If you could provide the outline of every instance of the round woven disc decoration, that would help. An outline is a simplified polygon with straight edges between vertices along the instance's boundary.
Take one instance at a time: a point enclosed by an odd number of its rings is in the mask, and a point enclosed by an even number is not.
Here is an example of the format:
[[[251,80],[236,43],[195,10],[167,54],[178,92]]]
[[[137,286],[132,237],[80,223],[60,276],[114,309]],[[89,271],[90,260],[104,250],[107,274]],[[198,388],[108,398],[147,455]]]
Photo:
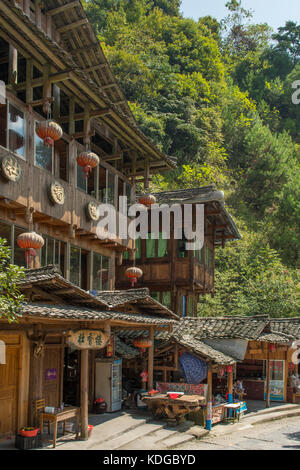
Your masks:
[[[138,279],[142,277],[143,273],[143,271],[139,268],[135,267],[131,267],[127,269],[125,273],[126,277],[130,279],[131,281],[131,287],[134,287],[134,285],[137,281]]]
[[[138,201],[139,203],[144,205],[148,207],[156,203],[156,197],[154,195],[148,194],[149,195],[144,195],[140,196]]]
[[[86,177],[88,177],[93,168],[97,167],[99,165],[100,161],[99,157],[94,153],[89,151],[84,151],[77,156],[77,161],[78,165],[82,167]]]
[[[62,137],[63,133],[61,126],[54,121],[50,120],[45,121],[39,122],[36,128],[36,132],[37,136],[41,138],[43,140],[44,144],[47,148],[53,147],[54,146],[54,142],[58,140]]]

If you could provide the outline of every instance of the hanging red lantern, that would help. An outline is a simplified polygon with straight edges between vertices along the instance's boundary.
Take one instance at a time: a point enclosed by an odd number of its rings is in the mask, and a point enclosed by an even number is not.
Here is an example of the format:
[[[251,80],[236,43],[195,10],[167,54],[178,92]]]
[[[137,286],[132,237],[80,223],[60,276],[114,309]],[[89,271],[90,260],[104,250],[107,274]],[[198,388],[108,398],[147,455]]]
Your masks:
[[[54,121],[52,120],[45,120],[47,121],[43,121],[39,122],[36,128],[36,132],[37,136],[41,138],[43,140],[44,144],[45,147],[50,148],[54,146],[54,142],[62,138],[63,132],[61,126]]]
[[[275,344],[270,344],[269,348],[270,352],[275,352],[276,351],[276,347]]]
[[[227,367],[226,365],[226,371],[227,373],[231,373],[233,370],[233,369],[232,365],[228,365]]]
[[[143,195],[139,197],[139,203],[148,207],[156,203],[156,197],[153,195],[149,194],[147,195]]]
[[[147,383],[148,381],[148,374],[147,370],[144,369],[141,373],[140,375],[142,383]]]
[[[41,236],[34,232],[26,232],[18,236],[17,241],[18,245],[20,248],[25,249],[25,257],[27,265],[27,267],[30,263],[31,259],[33,259],[36,255],[36,250],[42,248],[44,244],[44,240]]]
[[[133,341],[134,346],[140,349],[140,357],[146,350],[146,349],[151,347],[153,343],[151,342],[153,341],[147,338],[141,337]]]
[[[94,153],[89,151],[84,151],[77,156],[77,161],[78,165],[82,167],[86,177],[88,177],[93,168],[97,167],[99,165],[100,161],[99,157]]]
[[[134,285],[137,281],[138,279],[142,277],[143,273],[143,272],[140,268],[136,267],[131,267],[127,269],[125,273],[126,277],[130,279],[131,281],[131,287],[134,287]]]

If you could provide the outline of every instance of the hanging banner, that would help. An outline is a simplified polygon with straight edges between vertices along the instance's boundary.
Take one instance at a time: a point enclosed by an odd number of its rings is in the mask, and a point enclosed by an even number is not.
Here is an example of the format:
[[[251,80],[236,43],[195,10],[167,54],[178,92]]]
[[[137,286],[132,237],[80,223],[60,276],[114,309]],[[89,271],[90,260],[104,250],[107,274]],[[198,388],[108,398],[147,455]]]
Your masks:
[[[100,330],[80,330],[76,331],[70,331],[66,339],[66,343],[76,349],[101,349],[107,346],[110,339],[110,335],[109,335],[104,332]]]
[[[114,355],[114,336],[115,335],[111,334],[109,344],[108,342],[107,347],[106,356],[109,357],[113,357]]]

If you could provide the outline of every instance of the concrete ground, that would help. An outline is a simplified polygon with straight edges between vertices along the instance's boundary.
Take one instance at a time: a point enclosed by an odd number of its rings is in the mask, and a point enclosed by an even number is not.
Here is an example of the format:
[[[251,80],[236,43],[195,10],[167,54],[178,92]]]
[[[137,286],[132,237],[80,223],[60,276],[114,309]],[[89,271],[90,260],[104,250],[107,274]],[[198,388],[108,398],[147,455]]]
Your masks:
[[[220,436],[209,435],[200,440],[187,443],[183,446],[178,446],[177,449],[198,451],[202,450],[293,450],[300,450],[300,422],[299,417],[291,417],[275,421],[271,421],[267,423],[263,423],[256,425],[245,425],[238,430],[236,430],[229,434]]]
[[[107,413],[100,415],[89,415],[89,422],[94,428],[90,437],[87,441],[75,441],[75,435],[70,433],[62,437],[61,427],[59,430],[56,450],[156,450],[179,449],[186,450],[246,448],[256,449],[265,448],[276,448],[281,445],[285,448],[298,448],[297,440],[300,436],[300,405],[271,403],[271,408],[265,409],[265,402],[252,402],[248,401],[247,404],[249,412],[241,418],[240,423],[222,423],[215,425],[210,433],[201,427],[191,422],[187,422],[176,427],[168,427],[165,420],[154,420],[148,411],[122,411],[111,414]],[[0,450],[14,449],[14,438],[0,441]],[[53,450],[52,444],[44,442],[44,450]],[[66,431],[73,431],[72,423],[69,423]],[[47,440],[48,436],[45,432],[43,437]]]

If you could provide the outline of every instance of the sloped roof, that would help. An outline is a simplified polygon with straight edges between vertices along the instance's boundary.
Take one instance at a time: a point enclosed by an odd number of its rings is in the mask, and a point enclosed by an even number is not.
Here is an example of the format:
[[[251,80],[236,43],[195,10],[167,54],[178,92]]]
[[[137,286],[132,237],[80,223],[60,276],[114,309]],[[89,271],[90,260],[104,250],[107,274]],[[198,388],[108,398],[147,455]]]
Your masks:
[[[123,104],[124,96],[117,101],[117,95],[123,96],[109,67],[105,67],[107,72],[107,76],[114,81],[114,97],[108,93],[107,83],[104,79],[96,78],[94,72],[90,76],[89,65],[101,65],[103,53],[101,46],[97,44],[98,56],[94,58],[92,63],[89,56],[92,52],[93,47],[98,41],[95,36],[81,4],[77,2],[75,7],[70,10],[75,16],[71,18],[62,13],[57,21],[63,21],[60,28],[60,34],[65,38],[60,45],[53,40],[40,28],[36,25],[32,18],[27,16],[17,1],[3,0],[0,3],[1,16],[5,21],[3,30],[13,28],[20,35],[25,39],[22,45],[24,48],[30,39],[38,53],[45,57],[45,52],[33,38],[37,38],[42,44],[47,46],[47,53],[64,64],[64,69],[57,70],[58,73],[68,71],[70,75],[70,80],[79,88],[78,81],[87,85],[89,95],[98,98],[98,107],[100,102],[111,112],[101,117],[101,121],[106,123],[113,133],[118,135],[121,141],[124,137],[124,131],[129,130],[130,138],[126,139],[126,147],[133,137],[131,145],[134,149],[137,142],[142,146],[143,152],[160,165],[164,161],[164,169],[175,168],[176,164],[174,158],[166,155],[157,148],[153,143],[141,130],[129,110],[127,103]],[[81,40],[84,36],[88,50],[79,53],[89,58],[86,65],[78,55],[81,47],[77,46],[76,41]],[[53,8],[73,3],[71,0],[51,0]],[[24,36],[24,32],[16,22],[14,17],[31,31],[29,35]],[[70,41],[71,47],[77,50],[71,54],[65,47],[66,41]],[[75,42],[72,34],[77,37]]]
[[[110,311],[91,309],[84,307],[78,307],[70,305],[42,304],[28,303],[21,306],[21,315],[39,318],[43,318],[70,321],[77,320],[81,321],[112,320],[117,320],[153,325],[166,325],[176,323],[172,319],[154,315],[129,313],[116,311]]]
[[[177,315],[162,304],[151,297],[148,289],[133,289],[121,291],[105,291],[99,292],[97,296],[93,295],[70,282],[63,277],[59,266],[53,265],[49,265],[41,268],[26,270],[24,279],[20,281],[19,286],[20,290],[25,290],[29,288],[33,289],[34,300],[43,301],[53,301],[64,304],[87,306],[91,309],[96,308],[107,310],[118,308],[118,310],[128,310],[132,309],[133,313],[150,314],[171,318],[179,320]]]
[[[140,288],[138,289],[121,290],[109,291],[103,291],[97,294],[97,298],[105,305],[109,308],[114,308],[120,306],[124,306],[128,304],[138,306],[138,308],[146,309],[150,309],[159,313],[166,314],[169,316],[179,320],[179,317],[173,312],[165,306],[156,300],[151,297],[150,292],[148,288]]]
[[[122,341],[116,333],[114,336],[114,343],[115,353],[119,356],[121,356],[126,359],[130,359],[139,356],[139,352],[137,348],[131,346]]]
[[[217,221],[217,225],[224,225],[227,227],[220,229],[216,228],[216,233],[225,231],[224,232],[228,239],[237,240],[242,238],[234,221],[231,215],[227,210],[225,206],[224,193],[216,188],[213,184],[209,186],[171,191],[165,191],[154,194],[158,204],[166,204],[170,205],[177,204],[210,204],[211,206],[218,214],[213,217]],[[216,240],[215,244],[220,244],[221,242]]]

